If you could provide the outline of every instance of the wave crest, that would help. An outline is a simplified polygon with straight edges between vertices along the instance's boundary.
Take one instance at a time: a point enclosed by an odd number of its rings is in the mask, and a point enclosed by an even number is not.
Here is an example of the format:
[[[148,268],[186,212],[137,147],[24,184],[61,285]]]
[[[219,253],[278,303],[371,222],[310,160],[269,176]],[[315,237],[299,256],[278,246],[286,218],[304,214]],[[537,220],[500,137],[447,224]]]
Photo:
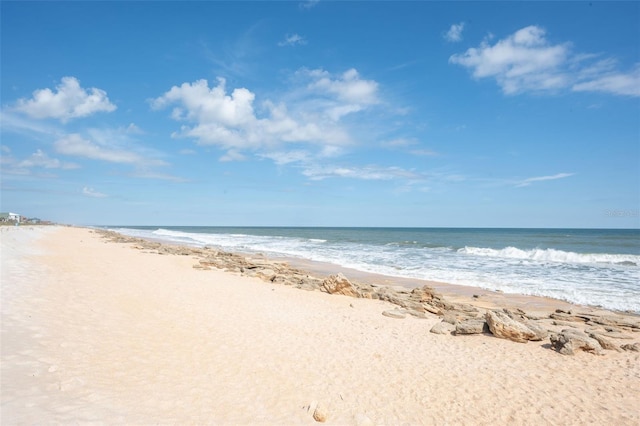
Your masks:
[[[513,247],[507,247],[503,249],[496,249],[472,247],[465,247],[458,250],[459,253],[486,257],[491,257],[511,259],[530,260],[542,262],[568,263],[587,264],[614,264],[628,266],[638,266],[640,263],[640,256],[636,255],[613,254],[599,253],[589,253],[585,254],[559,250],[555,249],[538,249],[524,250]]]

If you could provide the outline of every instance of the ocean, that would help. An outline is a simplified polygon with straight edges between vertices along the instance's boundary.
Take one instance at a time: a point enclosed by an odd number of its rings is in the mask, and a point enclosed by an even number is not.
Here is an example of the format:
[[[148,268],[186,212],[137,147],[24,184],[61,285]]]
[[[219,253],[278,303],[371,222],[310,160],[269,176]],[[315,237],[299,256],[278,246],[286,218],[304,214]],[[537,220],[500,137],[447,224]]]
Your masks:
[[[106,227],[126,235],[152,239],[198,247],[209,246],[232,252],[252,253],[259,252],[271,257],[291,257],[330,263],[366,272],[464,285],[512,293],[550,297],[584,305],[599,306],[608,309],[640,313],[640,230],[598,229],[483,229],[457,228],[328,228],[294,227],[118,227]]]

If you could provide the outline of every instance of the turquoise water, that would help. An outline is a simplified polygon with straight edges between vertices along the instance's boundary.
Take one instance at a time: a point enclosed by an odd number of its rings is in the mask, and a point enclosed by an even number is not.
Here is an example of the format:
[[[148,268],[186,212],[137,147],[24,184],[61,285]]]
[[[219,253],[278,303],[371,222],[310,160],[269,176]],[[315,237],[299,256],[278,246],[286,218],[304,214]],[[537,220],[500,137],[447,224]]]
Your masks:
[[[325,262],[369,272],[467,285],[513,293],[547,296],[572,302],[640,313],[640,230],[556,229],[478,229],[456,228],[294,228],[272,227],[155,227],[109,227],[114,230],[129,235],[157,239],[194,246],[214,246],[228,251],[259,252],[275,257],[294,257]]]

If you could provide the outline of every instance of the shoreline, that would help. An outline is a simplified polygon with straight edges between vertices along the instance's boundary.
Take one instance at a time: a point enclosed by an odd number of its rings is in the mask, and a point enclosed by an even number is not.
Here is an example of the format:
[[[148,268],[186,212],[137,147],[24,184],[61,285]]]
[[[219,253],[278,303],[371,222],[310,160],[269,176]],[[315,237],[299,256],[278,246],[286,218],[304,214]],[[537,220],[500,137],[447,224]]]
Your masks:
[[[199,248],[150,239],[126,236],[115,231],[99,229],[98,233],[111,242],[133,244],[133,249],[146,250],[150,253],[190,255],[199,261],[193,268],[207,270],[216,269],[251,277],[257,277],[264,281],[302,289],[359,298],[383,300],[397,306],[394,310],[388,310],[381,314],[401,319],[408,315],[426,319],[432,313],[443,320],[430,330],[434,333],[459,335],[488,334],[518,342],[550,340],[552,348],[565,355],[574,355],[579,349],[600,355],[606,350],[640,352],[640,343],[620,345],[611,340],[619,338],[633,339],[636,332],[640,333],[640,315],[572,304],[554,299],[520,295],[511,295],[497,292],[479,293],[476,288],[409,279],[405,280],[338,267],[332,264],[310,261],[289,263],[286,258],[272,259],[262,253],[234,253],[208,247]],[[355,273],[359,280],[351,280],[343,274],[347,271]],[[583,330],[576,336],[573,332],[581,326]],[[435,287],[448,289],[446,295]]]
[[[229,252],[225,250],[216,248],[217,251],[250,258],[261,257],[273,262],[285,262],[293,267],[298,268],[320,277],[325,277],[338,273],[342,273],[349,279],[375,286],[403,287],[409,290],[427,285],[433,288],[447,298],[458,303],[468,303],[486,309],[502,308],[527,310],[536,315],[549,314],[557,310],[574,310],[578,309],[592,313],[626,315],[640,318],[640,313],[609,309],[598,306],[579,304],[569,301],[546,296],[530,295],[519,293],[508,293],[474,286],[441,282],[409,277],[395,276],[363,271],[328,262],[324,262],[288,256],[270,256],[257,252]],[[92,229],[101,232],[112,232],[120,235],[125,239],[138,239],[169,246],[191,249],[198,249],[199,247],[182,244],[157,238],[137,237],[131,237],[105,228],[97,227]]]
[[[217,424],[317,424],[320,418],[328,424],[569,424],[595,422],[602,424],[637,424],[640,419],[636,396],[640,395],[640,356],[637,352],[606,350],[598,356],[580,351],[569,357],[549,349],[549,340],[518,343],[486,334],[456,336],[429,332],[443,317],[428,312],[420,317],[407,315],[403,318],[385,316],[383,312],[400,310],[392,301],[301,290],[267,279],[252,268],[256,263],[275,272],[278,266],[255,255],[254,264],[242,263],[245,272],[227,272],[212,266],[216,256],[164,245],[110,242],[92,228],[56,227],[42,231],[27,228],[0,232],[2,247],[2,424],[58,423]],[[218,260],[242,261],[230,254],[219,253]],[[633,339],[623,339],[619,333],[619,342],[637,342],[640,333],[632,333]],[[402,295],[415,296],[408,288]]]
[[[517,236],[500,233],[506,248],[493,250],[476,247],[493,247],[491,238],[481,236],[476,242],[476,234],[463,234],[472,240],[462,240],[454,233],[451,240],[444,241],[442,236],[417,234],[415,238],[444,247],[443,254],[411,247],[407,253],[402,246],[397,253],[375,245],[361,251],[358,243],[351,249],[338,243],[343,237],[352,242],[365,242],[370,236],[358,232],[342,235],[339,230],[326,235],[317,228],[305,228],[280,231],[237,229],[226,231],[211,227],[211,234],[206,228],[170,227],[166,229],[153,226],[140,231],[129,232],[129,228],[118,229],[108,228],[128,236],[134,236],[164,243],[200,247],[212,246],[249,256],[261,253],[271,258],[285,261],[322,274],[330,274],[335,271],[345,271],[348,275],[371,282],[399,283],[410,288],[427,284],[456,297],[483,293],[490,297],[508,294],[520,298],[523,306],[527,306],[526,297],[536,298],[615,312],[640,315],[640,307],[636,301],[637,291],[633,284],[638,279],[636,267],[618,270],[614,263],[626,264],[621,260],[638,262],[633,255],[600,253],[596,247],[602,246],[602,236],[580,233],[562,236],[571,237],[567,243],[552,244],[556,249],[547,248],[551,243],[545,229],[539,236],[543,249],[529,249],[534,242],[523,234],[522,246],[514,240]],[[402,233],[378,236],[374,233],[374,237],[390,241],[402,240],[410,237]],[[470,243],[472,249],[480,252],[478,256],[465,254],[464,249],[455,249]],[[594,253],[580,250],[590,247],[584,238],[594,241]],[[237,241],[223,232],[240,233]],[[371,260],[380,257],[383,261],[379,264]],[[585,263],[596,262],[594,269]],[[521,256],[535,261],[519,260]],[[619,253],[610,247],[609,253]],[[221,232],[220,241],[214,236]],[[558,305],[563,309],[569,305]]]

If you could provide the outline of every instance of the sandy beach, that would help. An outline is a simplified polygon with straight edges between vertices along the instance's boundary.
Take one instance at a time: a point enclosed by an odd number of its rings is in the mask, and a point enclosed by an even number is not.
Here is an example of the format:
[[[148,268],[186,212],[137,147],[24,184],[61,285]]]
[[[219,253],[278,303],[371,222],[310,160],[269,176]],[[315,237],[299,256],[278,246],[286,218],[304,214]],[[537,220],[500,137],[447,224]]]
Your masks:
[[[381,313],[396,307],[388,302],[302,290],[217,270],[197,270],[193,256],[158,254],[105,240],[96,232],[78,227],[0,227],[2,268],[1,383],[1,424],[318,424],[314,412],[328,424],[453,424],[601,424],[634,425],[640,424],[640,353],[608,351],[599,356],[583,352],[568,357],[550,349],[548,341],[518,343],[485,335],[459,336],[430,334],[429,329],[442,320],[438,316],[390,318]],[[640,341],[639,332],[630,343]]]

